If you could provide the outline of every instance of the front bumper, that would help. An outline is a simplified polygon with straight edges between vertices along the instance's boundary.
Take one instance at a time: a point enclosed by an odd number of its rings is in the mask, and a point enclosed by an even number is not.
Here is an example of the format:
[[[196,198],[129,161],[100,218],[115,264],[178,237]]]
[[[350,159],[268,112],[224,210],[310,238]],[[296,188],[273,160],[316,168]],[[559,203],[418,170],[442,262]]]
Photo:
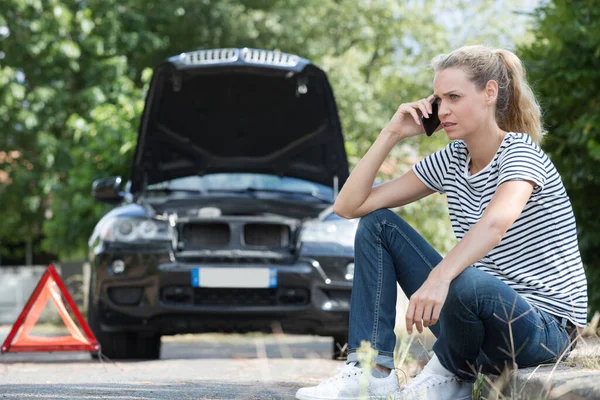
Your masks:
[[[97,307],[102,330],[110,332],[135,331],[153,332],[168,335],[184,333],[217,332],[247,332],[251,331],[274,332],[281,330],[286,333],[328,335],[337,335],[347,333],[350,297],[352,282],[332,279],[335,278],[322,263],[324,258],[303,256],[293,265],[262,265],[276,270],[278,279],[277,287],[269,289],[228,289],[196,288],[192,286],[192,269],[199,267],[260,267],[256,265],[201,264],[174,262],[162,253],[126,253],[121,251],[97,253],[92,263],[94,268],[91,289],[91,306]],[[124,260],[125,270],[120,276],[111,272],[111,265],[116,260]],[[339,265],[353,261],[343,257],[338,260]]]

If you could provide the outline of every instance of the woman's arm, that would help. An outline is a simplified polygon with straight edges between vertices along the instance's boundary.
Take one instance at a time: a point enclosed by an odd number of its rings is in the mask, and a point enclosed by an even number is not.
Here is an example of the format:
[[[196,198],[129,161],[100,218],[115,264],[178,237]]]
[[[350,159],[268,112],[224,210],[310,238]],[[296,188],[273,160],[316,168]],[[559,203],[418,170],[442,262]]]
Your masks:
[[[535,183],[528,181],[508,181],[500,185],[478,223],[473,225],[463,238],[430,273],[428,278],[419,290],[411,296],[406,316],[406,324],[408,332],[412,334],[412,324],[416,325],[418,331],[422,332],[423,326],[427,327],[434,324],[438,321],[441,309],[445,301],[451,281],[465,269],[482,258],[501,242],[503,236],[522,212],[533,191]]]
[[[480,221],[471,227],[464,237],[448,254],[445,258],[432,272],[441,279],[452,280],[466,268],[481,259],[500,243],[504,235],[520,215],[531,195],[535,184],[528,181],[509,181],[500,185],[490,202]]]
[[[423,184],[412,171],[408,172],[396,179],[373,188],[373,184],[379,169],[393,147],[402,139],[424,133],[420,120],[420,115],[428,115],[431,111],[431,97],[412,103],[402,104],[387,125],[378,136],[376,140],[354,169],[339,194],[333,207],[333,211],[340,216],[346,218],[354,218],[361,217],[377,209],[396,207],[404,205],[433,193],[433,191]]]
[[[382,132],[376,141],[356,167],[343,187],[333,207],[333,211],[340,216],[348,219],[361,217],[373,211],[384,208],[390,208],[403,206],[435,192],[427,187],[411,170],[399,177],[372,188],[376,173],[389,152],[388,148],[393,141],[386,138],[386,134]]]

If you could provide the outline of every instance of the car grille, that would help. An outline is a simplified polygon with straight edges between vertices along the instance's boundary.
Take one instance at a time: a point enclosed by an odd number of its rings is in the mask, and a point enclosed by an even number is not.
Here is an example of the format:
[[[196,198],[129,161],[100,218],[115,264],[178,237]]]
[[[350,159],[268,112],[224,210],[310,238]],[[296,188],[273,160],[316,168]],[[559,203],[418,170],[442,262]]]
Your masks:
[[[186,241],[186,247],[199,248],[223,248],[229,246],[231,232],[228,224],[224,223],[205,223],[201,224],[187,224],[183,226],[183,236]]]
[[[194,288],[193,297],[193,301],[195,305],[211,306],[231,306],[248,307],[265,306],[304,305],[309,303],[309,293],[307,289],[301,288],[253,289],[225,288]]]
[[[236,223],[232,225],[226,222],[191,222],[183,224],[181,232],[183,243],[183,249],[188,250],[215,249],[238,248],[240,247],[250,249],[269,249],[276,250],[289,248],[292,240],[292,233],[290,228],[287,224],[273,223]],[[239,236],[238,240],[234,236]]]
[[[277,224],[246,224],[244,227],[244,244],[249,247],[286,248],[290,243],[290,230],[287,225]]]
[[[229,306],[268,306],[276,304],[276,289],[228,289],[198,288],[194,290],[194,305]]]

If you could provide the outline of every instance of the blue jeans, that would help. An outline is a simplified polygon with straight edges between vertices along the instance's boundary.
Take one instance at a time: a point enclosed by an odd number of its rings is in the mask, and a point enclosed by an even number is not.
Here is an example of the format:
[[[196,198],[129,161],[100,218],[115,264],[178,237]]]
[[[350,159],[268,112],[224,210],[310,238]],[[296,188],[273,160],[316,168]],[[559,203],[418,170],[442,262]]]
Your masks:
[[[433,350],[444,367],[464,380],[473,381],[478,372],[496,374],[500,373],[505,365],[512,366],[512,354],[516,354],[516,363],[520,368],[554,362],[569,345],[569,336],[565,327],[555,317],[534,307],[505,283],[488,273],[469,266],[451,282],[448,294],[437,323],[429,328],[436,337]],[[394,369],[393,353],[396,341],[394,329],[396,312],[397,281],[408,299],[421,287],[431,270],[443,259],[430,244],[406,222],[391,210],[381,208],[361,218],[355,238],[355,267],[350,314],[348,362],[357,360],[356,350],[365,339],[378,353],[375,360],[377,364]]]

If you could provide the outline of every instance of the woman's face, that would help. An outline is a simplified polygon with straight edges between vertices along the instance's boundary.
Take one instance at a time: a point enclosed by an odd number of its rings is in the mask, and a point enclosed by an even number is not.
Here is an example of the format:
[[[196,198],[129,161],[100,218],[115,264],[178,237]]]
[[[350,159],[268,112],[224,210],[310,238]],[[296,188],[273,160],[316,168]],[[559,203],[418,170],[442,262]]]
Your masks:
[[[473,133],[477,132],[489,122],[490,114],[490,109],[489,105],[486,101],[486,90],[478,91],[475,86],[467,77],[466,73],[461,68],[449,68],[437,72],[434,79],[434,95],[439,98],[439,110],[438,114],[441,122],[450,140],[464,140],[470,137]]]

